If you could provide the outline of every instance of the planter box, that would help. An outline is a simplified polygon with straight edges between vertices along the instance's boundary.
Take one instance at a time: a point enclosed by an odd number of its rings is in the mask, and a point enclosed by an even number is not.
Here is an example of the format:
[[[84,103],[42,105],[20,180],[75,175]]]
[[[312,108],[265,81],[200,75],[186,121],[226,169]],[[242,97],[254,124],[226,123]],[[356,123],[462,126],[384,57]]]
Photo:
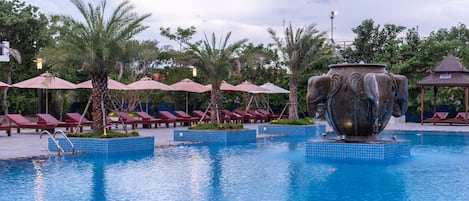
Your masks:
[[[317,137],[321,136],[321,134],[326,132],[326,126],[324,125],[285,125],[269,124],[265,124],[263,125],[259,125],[258,128],[258,133],[261,134],[273,135],[286,136],[298,136],[313,137],[317,136]]]
[[[256,142],[256,130],[243,129],[241,130],[174,130],[173,137],[174,141],[200,142],[201,143],[235,143]]]
[[[312,140],[305,143],[305,155],[312,158],[319,159],[333,160],[352,161],[357,160],[380,161],[386,161],[410,157],[410,142],[405,140],[390,141],[383,143],[346,143],[334,140]]]
[[[73,144],[76,151],[84,152],[86,153],[107,154],[125,152],[143,151],[154,150],[154,136],[147,136],[145,137],[136,137],[114,138],[69,138]],[[65,138],[57,138],[61,147],[63,148],[65,152],[72,152],[72,147]],[[48,140],[48,150],[57,152],[57,148],[50,137]]]

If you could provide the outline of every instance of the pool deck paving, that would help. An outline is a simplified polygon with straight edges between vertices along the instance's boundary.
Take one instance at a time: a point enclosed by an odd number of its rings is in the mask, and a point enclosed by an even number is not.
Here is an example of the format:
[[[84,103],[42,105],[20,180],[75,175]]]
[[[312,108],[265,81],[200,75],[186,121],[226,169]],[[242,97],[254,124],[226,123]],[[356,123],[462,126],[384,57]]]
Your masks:
[[[20,134],[16,133],[16,129],[12,129],[12,134],[8,137],[4,131],[0,131],[0,160],[8,160],[25,158],[40,157],[49,155],[47,148],[47,137],[43,135],[43,139],[40,139],[40,134],[35,132],[33,129],[22,129]],[[436,125],[429,123],[422,125],[419,123],[404,123],[395,121],[391,121],[384,130],[407,130],[430,131],[450,131],[469,132],[469,126],[459,125],[440,124]],[[151,128],[139,128],[135,129],[142,136],[155,136],[155,147],[166,146],[172,146],[182,144],[185,142],[177,142],[173,141],[173,131],[176,129],[184,129],[188,127],[184,126],[179,126],[167,128],[165,127]],[[253,129],[257,130],[259,124],[253,123],[247,123],[243,126],[248,129]],[[324,121],[320,121],[319,124],[326,124],[326,131],[332,131],[331,127]],[[123,131],[122,127],[114,130]],[[85,127],[85,131],[91,129]]]

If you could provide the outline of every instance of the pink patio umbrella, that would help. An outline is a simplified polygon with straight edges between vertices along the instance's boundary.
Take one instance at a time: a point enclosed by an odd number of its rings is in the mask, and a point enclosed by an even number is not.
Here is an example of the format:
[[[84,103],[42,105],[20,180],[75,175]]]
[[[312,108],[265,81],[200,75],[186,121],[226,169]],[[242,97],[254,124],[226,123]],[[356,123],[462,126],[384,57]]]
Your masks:
[[[250,93],[252,91],[260,91],[264,92],[267,91],[267,90],[261,87],[251,83],[249,81],[245,81],[240,84],[235,86],[235,87],[238,91]],[[249,109],[251,104],[254,99],[254,95],[253,97],[252,95],[246,107],[246,111],[247,110]]]
[[[11,86],[5,83],[0,81],[0,89],[6,88]]]
[[[47,94],[47,89],[76,89],[77,85],[70,82],[57,77],[56,77],[50,73],[46,72],[36,77],[16,83],[10,86],[14,87],[23,88],[41,89],[45,89]],[[48,113],[48,98],[46,95],[46,113]]]
[[[131,90],[133,89],[124,84],[114,80],[110,78],[108,78],[108,89],[119,90]],[[93,88],[92,84],[92,80],[90,80],[77,84],[77,88],[89,88],[89,89]]]
[[[220,86],[220,90],[227,92],[234,92],[239,90],[233,85],[232,85],[225,81],[222,81],[221,85]],[[204,86],[207,87],[210,91],[211,89],[211,84],[206,85]]]
[[[144,77],[139,80],[130,84],[126,85],[130,88],[134,90],[160,90],[167,91],[176,90],[170,86],[167,85],[157,81],[150,79],[152,78],[146,77]],[[148,99],[146,102],[146,111],[148,114]]]
[[[174,88],[170,86],[154,80],[148,77],[144,77],[140,79],[140,80],[127,85],[130,88],[134,90],[161,90],[168,91],[175,90]]]
[[[244,81],[244,82],[240,84],[235,86],[235,87],[238,91],[247,92],[256,91],[260,91],[264,92],[267,91],[267,90],[261,87],[251,83],[248,81]]]
[[[195,82],[187,78],[184,79],[171,85],[170,85],[173,89],[174,87],[174,91],[185,91],[186,93],[186,113],[188,113],[188,92],[200,93],[209,91],[210,89],[203,85]]]

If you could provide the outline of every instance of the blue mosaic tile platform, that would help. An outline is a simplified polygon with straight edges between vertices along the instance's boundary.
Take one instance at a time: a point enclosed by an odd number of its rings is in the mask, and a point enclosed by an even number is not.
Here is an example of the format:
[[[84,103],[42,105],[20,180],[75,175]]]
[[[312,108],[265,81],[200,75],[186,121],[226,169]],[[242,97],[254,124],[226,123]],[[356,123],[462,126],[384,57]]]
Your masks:
[[[241,130],[234,130],[226,131],[222,130],[218,131],[210,130],[174,130],[173,137],[174,141],[186,141],[190,142],[211,143],[237,143],[252,142],[256,142],[256,130],[246,129]]]
[[[398,159],[403,158],[408,158],[410,155],[410,142],[405,140],[391,141],[387,143],[346,143],[333,140],[313,140],[305,142],[305,156],[318,159],[343,160],[359,160],[382,161]]]
[[[85,138],[69,138],[73,144],[76,151],[80,151],[85,153],[89,153],[106,154],[111,153],[130,152],[144,150],[154,150],[154,136],[147,136],[145,137],[140,137],[118,138],[107,139]],[[61,147],[63,148],[65,152],[72,152],[72,148],[65,138],[57,138]],[[50,151],[56,152],[57,148],[50,137],[48,140],[48,147]]]
[[[286,136],[301,136],[312,137],[316,136],[317,137],[321,136],[321,134],[326,132],[326,126],[324,125],[283,125],[269,124],[265,124],[263,125],[259,125],[258,128],[258,133],[261,134],[283,135]]]

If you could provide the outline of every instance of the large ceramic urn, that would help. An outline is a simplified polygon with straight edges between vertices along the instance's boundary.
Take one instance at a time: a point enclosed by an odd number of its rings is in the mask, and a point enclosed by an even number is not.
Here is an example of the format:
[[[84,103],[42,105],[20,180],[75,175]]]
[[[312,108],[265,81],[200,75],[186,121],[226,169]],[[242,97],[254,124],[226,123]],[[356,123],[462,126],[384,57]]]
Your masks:
[[[376,136],[383,130],[390,120],[391,116],[399,117],[407,112],[407,101],[408,97],[407,86],[407,79],[405,76],[388,73],[385,65],[375,64],[337,64],[329,66],[330,70],[326,75],[310,77],[308,81],[308,88],[306,100],[309,114],[319,118],[325,116],[325,118],[342,140],[353,142],[373,141],[377,139]]]

